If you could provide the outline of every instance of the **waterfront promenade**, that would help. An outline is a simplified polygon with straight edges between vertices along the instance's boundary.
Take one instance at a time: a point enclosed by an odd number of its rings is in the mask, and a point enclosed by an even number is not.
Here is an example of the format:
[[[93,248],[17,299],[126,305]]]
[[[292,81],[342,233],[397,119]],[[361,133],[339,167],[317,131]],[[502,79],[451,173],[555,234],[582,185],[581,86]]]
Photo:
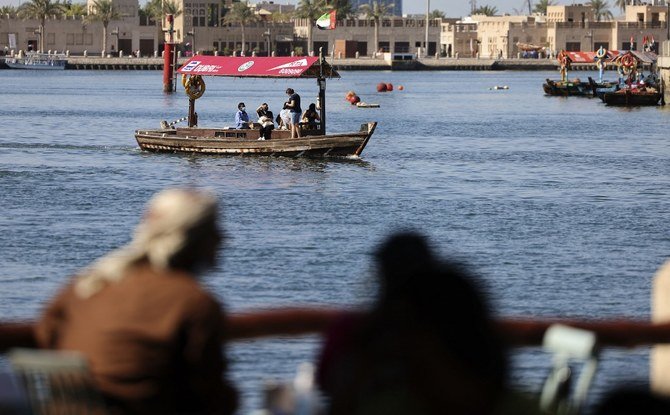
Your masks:
[[[332,59],[327,60],[339,70],[558,70],[558,65],[555,59],[503,59],[449,58],[428,58],[402,62],[392,64],[382,59],[361,58],[357,59]],[[163,70],[163,58],[157,58],[75,56],[69,56],[66,69],[71,70]],[[573,65],[573,70],[591,70],[595,69],[595,64],[587,63]],[[0,69],[9,69],[4,63],[4,58],[0,57]],[[180,64],[186,63],[187,58],[183,57],[178,60]]]

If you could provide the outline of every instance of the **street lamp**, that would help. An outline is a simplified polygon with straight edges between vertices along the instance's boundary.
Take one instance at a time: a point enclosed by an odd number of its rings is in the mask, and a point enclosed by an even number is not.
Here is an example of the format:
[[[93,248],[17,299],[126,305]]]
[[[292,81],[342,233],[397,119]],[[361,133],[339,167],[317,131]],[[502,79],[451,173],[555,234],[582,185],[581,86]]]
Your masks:
[[[425,55],[427,58],[428,54],[429,32],[429,24],[430,4],[430,0],[426,0],[427,6],[426,10],[425,39]]]
[[[272,48],[271,35],[271,31],[269,27],[268,27],[267,31],[263,33],[263,34],[266,39],[267,48],[266,49],[268,55],[266,56],[270,57],[272,53],[271,46]]]
[[[119,34],[119,28],[118,26],[113,30],[112,30],[110,34],[116,37],[116,48],[118,52],[118,46],[119,40],[118,42]]]

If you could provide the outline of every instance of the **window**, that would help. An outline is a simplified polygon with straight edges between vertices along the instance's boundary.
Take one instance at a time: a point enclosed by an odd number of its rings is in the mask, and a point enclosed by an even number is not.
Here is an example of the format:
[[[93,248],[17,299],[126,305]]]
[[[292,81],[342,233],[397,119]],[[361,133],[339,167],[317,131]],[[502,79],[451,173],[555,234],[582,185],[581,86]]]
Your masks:
[[[566,42],[566,51],[574,51],[576,52],[581,51],[581,43],[579,42]]]
[[[394,47],[394,52],[397,53],[409,53],[409,46],[410,46],[409,42],[395,42]]]
[[[381,52],[390,52],[390,44],[388,41],[384,42],[379,41],[379,48]]]

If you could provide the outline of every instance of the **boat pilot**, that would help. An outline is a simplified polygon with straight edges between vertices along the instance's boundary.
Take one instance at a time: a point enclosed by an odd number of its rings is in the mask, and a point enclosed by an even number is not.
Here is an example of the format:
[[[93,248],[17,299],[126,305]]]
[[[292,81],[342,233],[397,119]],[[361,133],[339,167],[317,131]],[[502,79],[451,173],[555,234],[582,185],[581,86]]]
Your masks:
[[[235,123],[237,129],[249,129],[251,123],[248,114],[247,114],[245,105],[242,101],[238,105],[238,110],[235,116]]]

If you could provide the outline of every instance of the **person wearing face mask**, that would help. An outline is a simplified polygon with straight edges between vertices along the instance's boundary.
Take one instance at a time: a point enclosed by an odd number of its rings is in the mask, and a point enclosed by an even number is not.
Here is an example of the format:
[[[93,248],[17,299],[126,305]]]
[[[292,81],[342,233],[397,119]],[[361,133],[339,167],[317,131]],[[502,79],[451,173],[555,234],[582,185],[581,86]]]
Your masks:
[[[238,110],[235,116],[235,123],[237,129],[250,129],[250,120],[246,110],[245,104],[241,101],[238,105]]]

